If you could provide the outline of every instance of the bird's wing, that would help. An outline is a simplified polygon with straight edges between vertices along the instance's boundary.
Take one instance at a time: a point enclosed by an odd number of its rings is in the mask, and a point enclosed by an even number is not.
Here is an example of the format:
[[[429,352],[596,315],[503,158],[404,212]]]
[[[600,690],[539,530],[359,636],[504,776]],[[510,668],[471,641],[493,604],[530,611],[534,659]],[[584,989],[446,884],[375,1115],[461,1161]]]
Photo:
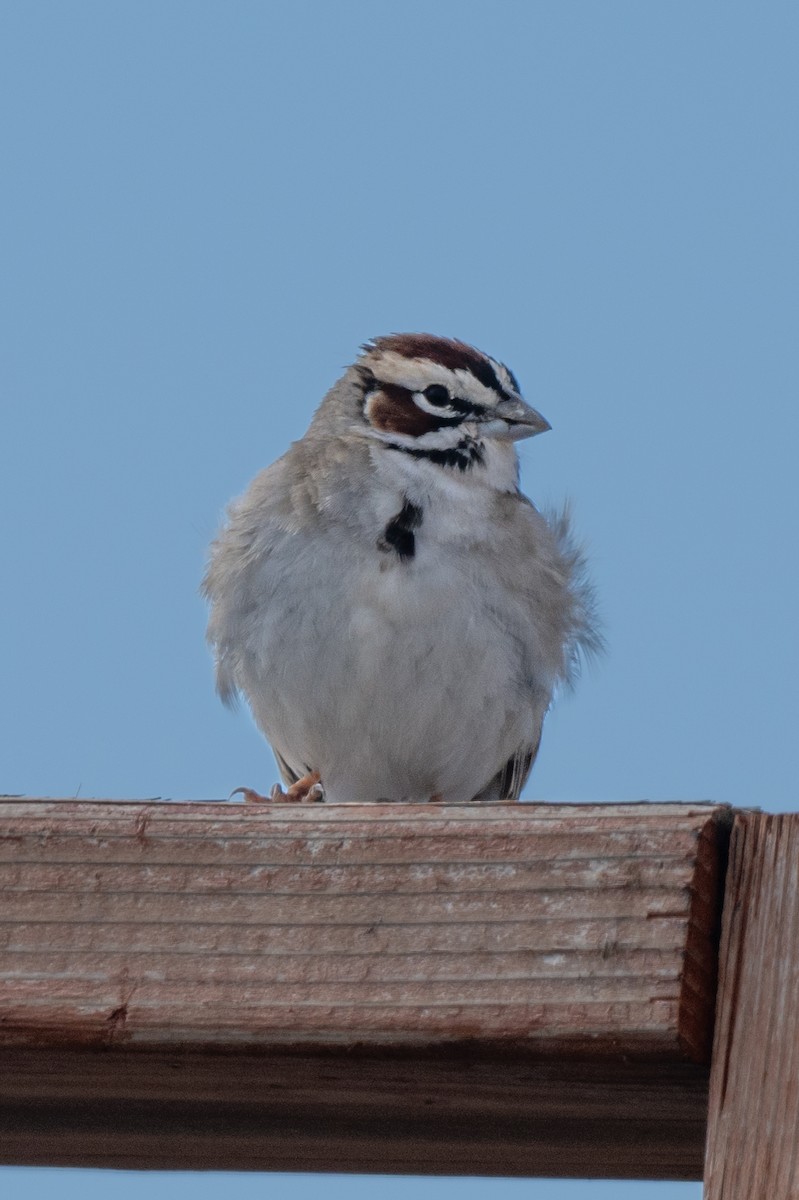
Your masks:
[[[534,741],[519,748],[489,783],[480,793],[473,797],[473,801],[517,801],[531,770],[539,749],[541,738],[542,719],[539,723]]]

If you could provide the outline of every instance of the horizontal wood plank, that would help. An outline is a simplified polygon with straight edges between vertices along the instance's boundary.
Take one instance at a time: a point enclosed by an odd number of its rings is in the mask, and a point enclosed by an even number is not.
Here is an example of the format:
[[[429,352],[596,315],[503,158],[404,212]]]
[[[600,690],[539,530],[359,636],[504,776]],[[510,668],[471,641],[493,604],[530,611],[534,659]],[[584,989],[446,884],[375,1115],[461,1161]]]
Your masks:
[[[727,810],[708,805],[293,806],[5,800],[0,805],[0,1157],[5,1162],[77,1162],[120,1166],[235,1165],[251,1168],[569,1174],[597,1174],[659,1178],[670,1154],[669,1178],[700,1178]]]

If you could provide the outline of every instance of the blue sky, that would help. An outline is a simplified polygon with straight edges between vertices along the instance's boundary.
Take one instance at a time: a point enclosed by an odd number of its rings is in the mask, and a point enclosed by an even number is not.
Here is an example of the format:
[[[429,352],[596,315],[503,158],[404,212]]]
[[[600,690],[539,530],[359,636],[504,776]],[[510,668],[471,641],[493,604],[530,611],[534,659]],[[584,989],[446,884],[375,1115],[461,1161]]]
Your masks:
[[[315,405],[367,337],[395,330],[423,330],[460,337],[507,361],[554,431],[521,447],[524,489],[541,504],[570,499],[593,564],[609,651],[551,714],[526,796],[553,800],[708,799],[782,810],[797,808],[794,744],[798,693],[796,522],[798,248],[796,6],[788,3],[492,0],[308,3],[1,0],[0,103],[3,115],[0,274],[0,497],[4,554],[0,790],[30,795],[219,798],[241,783],[266,788],[275,776],[270,754],[246,715],[225,712],[214,697],[198,588],[206,548],[228,499],[304,430]],[[699,1185],[400,1182],[380,1183],[385,1197],[583,1197],[698,1198]],[[190,1194],[366,1196],[372,1184],[302,1177],[153,1178],[126,1177],[124,1196]],[[20,1198],[101,1194],[104,1176],[32,1171],[7,1177]]]

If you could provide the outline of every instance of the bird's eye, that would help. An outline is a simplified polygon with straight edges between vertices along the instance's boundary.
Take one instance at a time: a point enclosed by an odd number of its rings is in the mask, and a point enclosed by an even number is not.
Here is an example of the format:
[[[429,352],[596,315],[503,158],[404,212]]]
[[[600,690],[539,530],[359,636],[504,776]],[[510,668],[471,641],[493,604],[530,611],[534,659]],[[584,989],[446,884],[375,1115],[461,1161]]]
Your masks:
[[[434,384],[429,386],[425,389],[423,394],[429,403],[435,406],[445,407],[450,405],[451,399],[448,390],[444,385]]]

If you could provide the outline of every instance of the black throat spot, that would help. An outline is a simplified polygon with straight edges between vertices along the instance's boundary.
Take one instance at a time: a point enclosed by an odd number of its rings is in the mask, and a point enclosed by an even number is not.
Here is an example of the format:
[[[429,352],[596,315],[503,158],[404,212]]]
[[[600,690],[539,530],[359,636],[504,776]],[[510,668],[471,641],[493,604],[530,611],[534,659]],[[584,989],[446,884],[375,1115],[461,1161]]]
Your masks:
[[[377,543],[379,550],[384,553],[395,553],[401,561],[407,561],[413,558],[415,554],[415,530],[421,526],[423,518],[423,510],[412,503],[406,498],[399,513],[389,521]]]

